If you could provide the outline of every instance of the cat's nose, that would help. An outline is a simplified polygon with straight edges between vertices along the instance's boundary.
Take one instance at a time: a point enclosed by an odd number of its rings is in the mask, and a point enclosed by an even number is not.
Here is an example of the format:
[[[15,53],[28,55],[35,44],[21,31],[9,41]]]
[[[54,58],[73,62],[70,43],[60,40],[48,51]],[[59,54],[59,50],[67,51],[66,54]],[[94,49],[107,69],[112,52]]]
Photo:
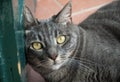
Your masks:
[[[57,57],[57,52],[56,47],[50,47],[47,51],[48,53],[48,57],[53,60],[55,61]]]
[[[52,54],[48,57],[55,61],[57,57],[57,55],[56,54]]]

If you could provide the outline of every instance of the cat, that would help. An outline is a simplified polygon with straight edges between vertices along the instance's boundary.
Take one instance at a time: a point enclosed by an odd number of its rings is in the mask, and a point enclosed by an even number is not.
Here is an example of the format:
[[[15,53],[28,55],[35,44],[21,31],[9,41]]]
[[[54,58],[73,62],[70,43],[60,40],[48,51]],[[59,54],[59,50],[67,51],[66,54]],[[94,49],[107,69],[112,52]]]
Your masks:
[[[93,14],[86,19],[78,25],[73,24],[71,15],[72,11],[72,7],[71,2],[70,0],[63,8],[59,13],[46,20],[42,20],[38,21],[32,14],[28,7],[25,7],[23,17],[24,15],[25,36],[25,42],[26,60],[29,65],[44,78],[46,82],[120,82],[120,1],[114,1],[107,5],[99,9]]]

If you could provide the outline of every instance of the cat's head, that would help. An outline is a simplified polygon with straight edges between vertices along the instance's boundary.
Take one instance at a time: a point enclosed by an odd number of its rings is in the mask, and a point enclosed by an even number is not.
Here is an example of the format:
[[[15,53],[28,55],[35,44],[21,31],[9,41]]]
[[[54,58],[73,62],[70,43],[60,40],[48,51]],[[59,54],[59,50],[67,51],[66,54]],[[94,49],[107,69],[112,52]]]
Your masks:
[[[76,50],[78,43],[78,39],[79,29],[72,23],[71,14],[71,1],[64,6],[64,8],[56,15],[47,20],[41,21],[39,21],[33,17],[32,13],[30,11],[27,7],[25,7],[24,12],[25,37],[25,42],[26,54],[27,60],[30,64],[39,68],[41,67],[45,69],[57,70],[58,69],[62,66],[63,66],[68,62],[69,58],[69,57],[74,56],[74,54]]]

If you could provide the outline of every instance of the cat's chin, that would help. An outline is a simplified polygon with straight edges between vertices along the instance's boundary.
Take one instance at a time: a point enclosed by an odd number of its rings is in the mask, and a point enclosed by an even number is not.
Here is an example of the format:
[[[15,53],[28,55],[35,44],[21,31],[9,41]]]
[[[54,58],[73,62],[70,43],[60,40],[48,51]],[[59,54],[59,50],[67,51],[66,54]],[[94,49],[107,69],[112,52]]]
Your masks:
[[[52,66],[52,70],[57,70],[61,68],[63,64],[56,64]]]
[[[66,64],[68,60],[65,60],[60,62],[55,61],[57,62],[55,63],[51,66],[52,70],[58,70],[65,65],[66,65]]]

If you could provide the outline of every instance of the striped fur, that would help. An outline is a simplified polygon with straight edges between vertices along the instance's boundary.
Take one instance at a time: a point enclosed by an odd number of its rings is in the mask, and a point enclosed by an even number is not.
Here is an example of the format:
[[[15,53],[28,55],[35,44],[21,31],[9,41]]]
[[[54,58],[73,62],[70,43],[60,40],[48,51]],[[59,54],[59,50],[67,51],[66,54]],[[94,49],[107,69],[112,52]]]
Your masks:
[[[70,2],[56,15],[47,20],[41,21],[39,21],[33,17],[29,12],[28,14],[29,9],[25,10],[24,12],[24,16],[26,21],[25,28],[26,33],[25,36],[26,42],[25,40],[26,55],[27,63],[28,63],[32,66],[34,70],[41,74],[44,78],[46,82],[120,82],[120,1],[114,1],[108,5],[101,8],[95,13],[89,17],[84,21],[77,26],[72,23],[71,14],[71,2]],[[43,47],[43,49],[39,51],[30,48],[32,42],[36,42],[36,41],[42,43]],[[66,42],[63,44],[59,44],[56,42],[56,38],[61,35],[65,35],[66,37]],[[50,55],[55,55],[53,54],[57,55],[56,59],[55,60],[51,59]],[[31,17],[31,21],[30,22],[28,18],[26,17]]]

